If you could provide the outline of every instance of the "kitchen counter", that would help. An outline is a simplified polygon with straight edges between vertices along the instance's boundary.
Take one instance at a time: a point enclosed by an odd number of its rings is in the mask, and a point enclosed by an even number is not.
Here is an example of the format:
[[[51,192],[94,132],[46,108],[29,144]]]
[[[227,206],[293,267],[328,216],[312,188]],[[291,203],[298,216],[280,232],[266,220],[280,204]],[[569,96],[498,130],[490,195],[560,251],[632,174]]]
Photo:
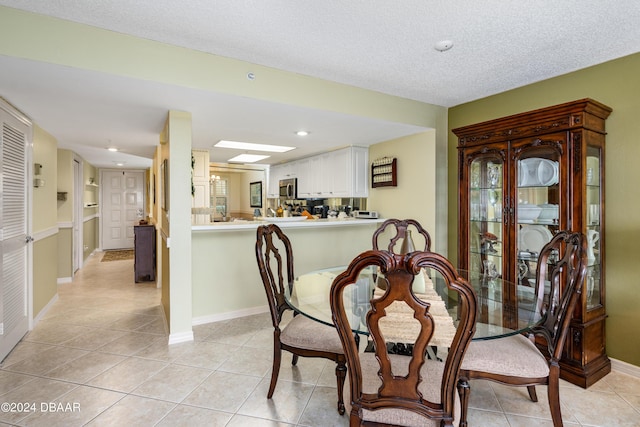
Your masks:
[[[259,313],[269,312],[255,256],[256,230],[258,226],[272,221],[282,228],[291,241],[295,260],[295,274],[301,274],[327,267],[347,264],[360,253],[371,248],[373,234],[383,219],[324,219],[296,221],[288,218],[270,218],[259,221],[244,221],[222,222],[192,226],[192,274],[193,324],[201,324]]]
[[[354,226],[375,224],[382,223],[385,219],[381,218],[375,219],[360,219],[352,218],[340,219],[334,218],[320,219],[294,220],[295,216],[288,218],[265,218],[261,220],[237,220],[226,222],[219,222],[204,224],[196,224],[192,225],[192,231],[236,231],[250,229],[254,229],[260,225],[271,223],[277,224],[281,229],[302,228],[338,227],[340,226]]]

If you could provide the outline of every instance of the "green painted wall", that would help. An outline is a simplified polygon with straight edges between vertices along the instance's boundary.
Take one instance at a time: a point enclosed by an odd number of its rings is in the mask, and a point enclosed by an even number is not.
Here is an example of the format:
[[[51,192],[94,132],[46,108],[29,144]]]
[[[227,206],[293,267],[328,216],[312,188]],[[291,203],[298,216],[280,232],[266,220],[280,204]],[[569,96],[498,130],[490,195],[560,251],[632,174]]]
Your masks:
[[[640,200],[637,196],[637,186],[640,181],[640,168],[637,163],[640,158],[640,63],[640,53],[626,57],[455,107],[449,110],[449,129],[583,98],[592,98],[609,106],[614,110],[607,121],[605,201],[606,225],[606,306],[609,317],[606,328],[607,340],[607,353],[611,357],[640,367],[640,333],[629,333],[631,325],[640,324],[640,293],[638,289],[638,261],[640,257]],[[455,255],[457,248],[457,160],[455,135],[449,132],[449,235],[450,255]]]
[[[38,214],[33,216],[32,228],[34,233],[45,230],[57,227],[57,212],[52,207],[56,205],[57,195],[57,143],[56,139],[36,124],[33,128],[33,162],[42,165],[40,175],[34,175],[34,179],[40,179],[44,181],[44,185],[33,189],[33,205],[34,211]]]
[[[57,258],[50,255],[56,253],[58,246],[58,238],[56,234],[42,239],[33,243],[33,261],[34,265],[33,272],[33,314],[35,318],[43,308],[53,300],[57,293]]]
[[[70,223],[73,219],[74,188],[73,183],[73,151],[59,149],[57,152],[58,167],[57,176],[57,191],[63,192],[67,192],[67,199],[63,201],[57,201],[57,219],[58,223],[62,222],[66,222]]]
[[[58,232],[57,257],[58,273],[57,277],[66,279],[71,278],[73,274],[72,253],[72,239],[73,237],[72,228],[60,228]]]
[[[57,274],[58,270],[56,253],[57,249],[57,215],[55,210],[57,195],[57,141],[49,134],[35,124],[33,130],[33,162],[42,165],[41,174],[33,177],[44,180],[44,186],[33,188],[32,210],[33,214],[32,233],[37,239],[33,244],[33,312],[34,318],[54,298],[57,292]],[[39,233],[48,237],[38,237]]]
[[[91,218],[83,222],[83,241],[84,245],[83,252],[85,261],[98,247],[98,234],[99,218]]]

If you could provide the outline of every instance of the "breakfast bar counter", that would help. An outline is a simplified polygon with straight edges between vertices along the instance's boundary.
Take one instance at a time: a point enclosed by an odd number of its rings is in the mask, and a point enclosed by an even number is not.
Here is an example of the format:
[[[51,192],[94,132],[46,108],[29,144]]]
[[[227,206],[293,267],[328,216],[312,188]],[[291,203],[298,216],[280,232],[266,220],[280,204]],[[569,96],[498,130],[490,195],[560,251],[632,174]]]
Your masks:
[[[340,219],[336,218],[318,219],[300,219],[304,217],[263,217],[256,220],[235,220],[227,222],[218,222],[203,224],[192,225],[192,231],[235,231],[247,229],[255,230],[257,226],[272,223],[277,224],[282,230],[293,228],[326,227],[359,226],[382,223],[386,219],[361,219],[352,218]]]
[[[293,247],[295,274],[299,275],[330,266],[347,264],[360,253],[371,248],[373,233],[385,219],[323,219],[296,221],[283,218],[266,218],[258,221],[235,221],[196,225],[192,225],[192,244],[193,324],[199,324],[234,318],[268,311],[265,293],[260,277],[255,256],[256,231],[258,226],[272,222],[277,224],[289,238]]]

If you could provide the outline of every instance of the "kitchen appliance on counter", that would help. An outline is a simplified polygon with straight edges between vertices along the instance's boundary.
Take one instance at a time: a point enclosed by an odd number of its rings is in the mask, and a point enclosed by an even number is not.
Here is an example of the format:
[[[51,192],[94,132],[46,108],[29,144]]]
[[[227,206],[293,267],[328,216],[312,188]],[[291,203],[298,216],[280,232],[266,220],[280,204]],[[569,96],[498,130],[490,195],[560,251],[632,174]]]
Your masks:
[[[297,199],[297,178],[292,178],[279,181],[279,194],[280,198],[284,198],[290,200]]]
[[[321,218],[328,218],[329,206],[325,205],[318,205],[313,207],[313,215],[317,215]]]
[[[366,219],[376,219],[380,216],[378,216],[378,212],[374,211],[363,211],[357,210],[352,213],[353,218]]]

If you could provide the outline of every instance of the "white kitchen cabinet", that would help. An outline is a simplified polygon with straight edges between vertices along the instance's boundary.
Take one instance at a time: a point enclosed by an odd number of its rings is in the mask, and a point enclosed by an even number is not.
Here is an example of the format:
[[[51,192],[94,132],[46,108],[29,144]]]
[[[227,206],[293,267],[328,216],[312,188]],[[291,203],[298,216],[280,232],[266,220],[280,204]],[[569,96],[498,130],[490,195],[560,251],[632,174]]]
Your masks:
[[[267,198],[279,198],[279,181],[282,175],[282,169],[283,171],[282,165],[272,165],[269,169],[267,194]]]
[[[368,197],[368,149],[364,147],[349,147],[300,160],[306,163],[300,166],[300,172],[298,182],[298,195],[302,198],[331,198]]]
[[[368,197],[368,147],[348,147],[340,150],[333,151],[272,167],[270,173],[270,179],[277,177],[273,195],[269,194],[268,197],[278,197],[277,180],[296,177],[298,188],[298,198],[333,198]]]
[[[192,195],[192,207],[209,207],[210,202],[209,199],[210,189],[209,164],[210,164],[208,151],[200,150],[192,150],[193,162],[192,177],[192,181],[194,193]]]

